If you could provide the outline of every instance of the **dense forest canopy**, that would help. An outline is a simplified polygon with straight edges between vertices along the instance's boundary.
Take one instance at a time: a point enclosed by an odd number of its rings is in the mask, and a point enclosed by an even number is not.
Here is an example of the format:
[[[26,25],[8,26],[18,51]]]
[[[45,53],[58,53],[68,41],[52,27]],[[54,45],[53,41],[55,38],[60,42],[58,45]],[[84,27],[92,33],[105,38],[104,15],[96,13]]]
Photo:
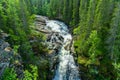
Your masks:
[[[118,0],[0,0],[0,32],[1,30],[10,35],[6,41],[9,42],[12,47],[17,53],[21,55],[24,65],[24,70],[25,78],[22,80],[52,80],[47,78],[48,76],[48,63],[41,64],[37,65],[37,62],[34,62],[35,60],[37,61],[38,57],[34,55],[34,53],[33,46],[37,45],[38,49],[38,53],[41,56],[48,52],[48,51],[42,43],[45,39],[44,35],[41,33],[42,34],[37,34],[33,32],[31,27],[29,26],[33,26],[34,21],[35,19],[35,15],[41,15],[49,17],[51,19],[55,19],[63,21],[68,25],[70,30],[73,35],[75,53],[73,54],[78,65],[79,65],[80,73],[81,80],[120,80],[120,1]],[[5,73],[9,75],[4,75],[2,80],[17,80],[16,76],[13,76],[12,79],[9,79],[10,74],[13,72],[10,68],[10,72],[8,68]],[[41,42],[30,44],[29,39],[33,36],[37,36],[37,37]]]

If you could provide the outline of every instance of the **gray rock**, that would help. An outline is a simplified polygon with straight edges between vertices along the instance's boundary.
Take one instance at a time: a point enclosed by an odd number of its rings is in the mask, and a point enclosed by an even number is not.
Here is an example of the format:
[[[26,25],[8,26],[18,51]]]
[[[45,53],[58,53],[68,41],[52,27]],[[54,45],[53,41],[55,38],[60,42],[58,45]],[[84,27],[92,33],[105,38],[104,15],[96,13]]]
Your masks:
[[[7,43],[9,42],[3,42],[3,43],[0,47],[0,49],[3,49],[1,50],[6,49],[4,48],[11,46]]]
[[[39,15],[36,15],[36,21],[42,22],[44,23],[49,19],[47,17]]]
[[[6,36],[7,38],[7,34],[3,33],[5,34],[1,34],[0,32],[0,78],[2,76],[6,68],[14,68],[16,73],[17,73],[17,77],[20,79],[22,79],[24,77],[23,70],[23,65],[21,64],[22,62],[21,56],[18,54],[19,55],[14,55],[14,52],[12,48],[11,48],[9,43],[4,41],[5,39]],[[15,64],[16,59],[19,63],[19,65],[17,64]]]

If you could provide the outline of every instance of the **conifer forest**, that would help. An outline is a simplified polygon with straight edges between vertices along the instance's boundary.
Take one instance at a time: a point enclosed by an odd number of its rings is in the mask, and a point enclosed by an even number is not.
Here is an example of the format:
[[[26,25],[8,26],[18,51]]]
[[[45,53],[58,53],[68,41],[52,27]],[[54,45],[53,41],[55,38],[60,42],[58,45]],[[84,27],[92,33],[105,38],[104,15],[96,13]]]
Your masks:
[[[0,0],[0,80],[120,80],[120,0]]]

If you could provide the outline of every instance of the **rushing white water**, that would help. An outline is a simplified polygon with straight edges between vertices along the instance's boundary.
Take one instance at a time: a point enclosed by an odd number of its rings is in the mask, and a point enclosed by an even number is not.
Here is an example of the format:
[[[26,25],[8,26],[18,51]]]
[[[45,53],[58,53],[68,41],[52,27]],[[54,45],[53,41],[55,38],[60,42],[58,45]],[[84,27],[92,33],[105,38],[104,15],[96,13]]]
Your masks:
[[[71,41],[72,41],[72,37],[70,33],[69,32],[69,31],[67,27],[64,23],[58,21],[50,20],[46,22],[46,29],[50,30],[52,33],[51,37],[50,35],[50,40],[47,42],[49,42],[49,46],[53,48],[53,50],[55,45],[52,44],[54,44],[61,43],[61,47],[58,53],[57,52],[59,60],[59,65],[58,63],[56,71],[55,76],[53,79],[54,80],[80,80],[79,75],[78,69],[76,65],[75,64],[73,56],[70,54],[70,49],[69,49]]]

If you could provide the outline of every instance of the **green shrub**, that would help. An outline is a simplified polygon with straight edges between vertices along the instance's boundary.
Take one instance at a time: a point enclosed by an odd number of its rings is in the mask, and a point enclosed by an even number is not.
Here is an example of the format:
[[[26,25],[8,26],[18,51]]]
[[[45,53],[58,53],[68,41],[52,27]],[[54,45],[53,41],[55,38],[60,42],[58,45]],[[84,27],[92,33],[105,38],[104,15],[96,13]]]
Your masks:
[[[24,73],[24,79],[22,80],[37,80],[38,76],[38,70],[37,66],[31,65],[30,66],[31,71],[25,70]]]
[[[17,78],[17,74],[15,73],[14,68],[6,68],[3,75],[1,80],[19,80]]]

